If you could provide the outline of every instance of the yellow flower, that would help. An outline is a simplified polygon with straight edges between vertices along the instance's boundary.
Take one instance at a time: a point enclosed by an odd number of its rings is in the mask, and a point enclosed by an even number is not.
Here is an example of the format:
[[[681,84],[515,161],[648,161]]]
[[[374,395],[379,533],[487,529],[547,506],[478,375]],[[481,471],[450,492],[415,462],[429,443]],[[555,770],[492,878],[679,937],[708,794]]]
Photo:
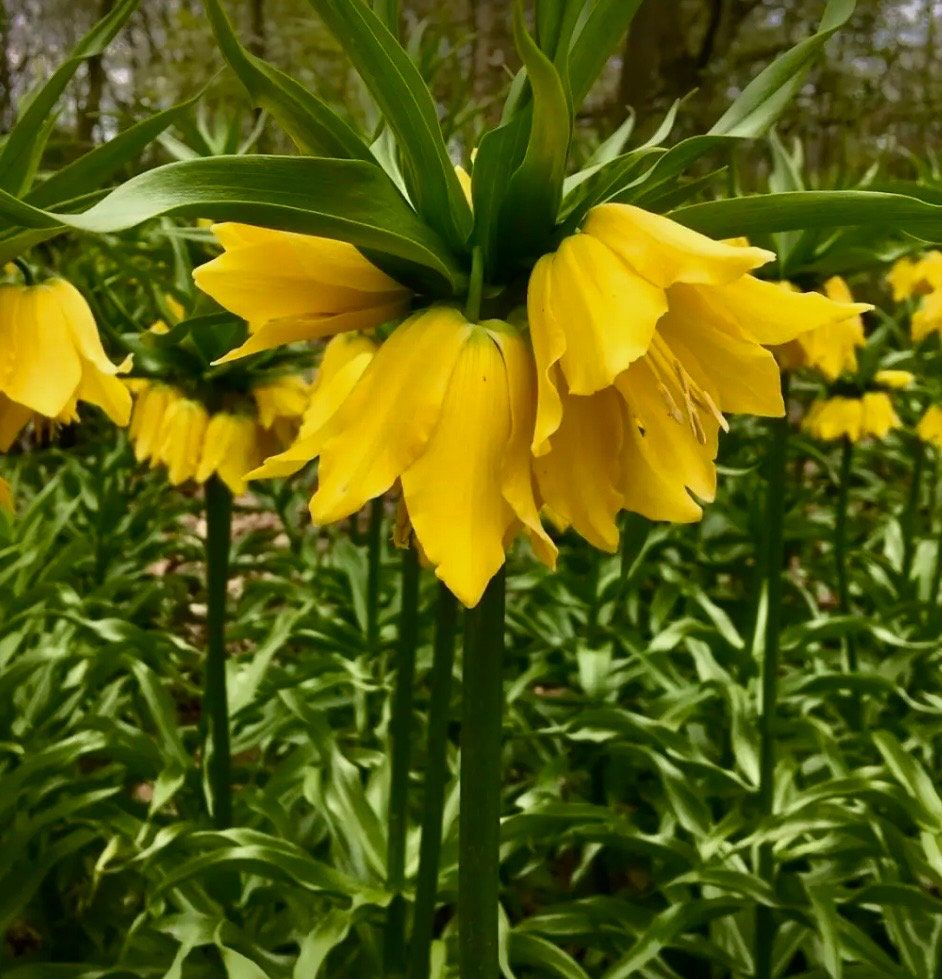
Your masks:
[[[81,294],[65,280],[53,279],[38,285],[0,284],[0,392],[13,402],[48,418],[74,417],[77,401],[83,401],[98,405],[116,424],[127,425],[132,401],[126,387],[116,376],[122,368],[111,363],[103,349],[92,313]]]
[[[877,385],[894,390],[902,390],[910,387],[913,383],[915,379],[915,375],[909,371],[894,369],[886,369],[875,372],[874,381]]]
[[[196,285],[225,307],[249,323],[250,339],[218,361],[225,362],[284,344],[325,337],[341,332],[374,328],[407,312],[411,293],[376,267],[349,243],[323,238],[232,223],[213,225],[213,231],[225,250],[222,255],[193,271]]]
[[[272,452],[280,450],[295,434],[307,391],[303,378],[287,376],[252,389],[250,393],[256,405],[255,416],[238,409],[208,413],[204,406],[171,385],[142,379],[131,379],[126,382],[136,395],[129,430],[137,460],[150,462],[152,468],[166,466],[169,482],[174,486],[192,480],[202,484],[215,472],[237,496],[245,490],[247,474]],[[243,406],[251,412],[251,404]]]
[[[892,430],[900,426],[901,422],[894,410],[888,394],[881,391],[870,391],[859,397],[835,397],[813,403],[803,421],[802,427],[815,437],[824,441],[832,441],[847,437],[852,443],[867,437],[882,439]]]
[[[830,381],[836,380],[843,372],[855,372],[857,368],[856,348],[862,346],[865,341],[863,320],[858,312],[845,319],[824,323],[816,328],[801,334],[792,341],[776,349],[776,356],[783,368],[792,370],[804,367],[815,369]],[[837,303],[853,304],[853,298],[845,281],[838,275],[828,280],[823,287],[826,296]],[[784,287],[797,292],[790,283],[780,283]]]
[[[0,510],[1,510],[12,516],[15,512],[15,505],[11,485],[5,480],[0,477]]]
[[[942,252],[933,250],[926,253],[915,261],[907,257],[899,259],[892,267],[885,279],[891,287],[894,301],[899,302],[912,297],[929,293],[942,288]]]
[[[916,426],[916,434],[923,442],[931,444],[938,448],[942,449],[942,405],[930,405]]]
[[[490,579],[504,563],[506,549],[518,533],[527,534],[539,558],[552,567],[557,551],[541,526],[534,491],[528,444],[533,429],[534,383],[532,359],[524,338],[508,323],[492,320],[473,325],[452,307],[434,307],[411,316],[375,351],[349,352],[348,365],[360,361],[336,387],[329,404],[325,396],[320,427],[307,425],[303,438],[306,457],[319,456],[318,485],[310,510],[317,524],[337,521],[356,512],[369,500],[389,490],[398,480],[416,541],[444,584],[468,607],[476,605]],[[365,365],[346,395],[347,382]]]
[[[775,256],[761,249],[714,241],[665,218],[628,205],[608,204],[592,209],[582,232],[564,240],[556,252],[539,259],[531,275],[528,293],[528,316],[538,378],[538,409],[532,446],[540,492],[550,516],[561,526],[572,526],[595,546],[612,551],[618,546],[617,512],[628,508],[655,520],[692,521],[702,512],[687,490],[706,501],[714,497],[716,485],[715,458],[724,411],[776,416],[784,413],[778,366],[765,345],[783,344],[798,334],[844,319],[870,307],[837,303],[817,293],[790,293],[747,274]]]
[[[911,321],[911,338],[914,343],[919,343],[933,332],[942,333],[942,286],[926,295],[921,301],[919,308],[913,313]]]

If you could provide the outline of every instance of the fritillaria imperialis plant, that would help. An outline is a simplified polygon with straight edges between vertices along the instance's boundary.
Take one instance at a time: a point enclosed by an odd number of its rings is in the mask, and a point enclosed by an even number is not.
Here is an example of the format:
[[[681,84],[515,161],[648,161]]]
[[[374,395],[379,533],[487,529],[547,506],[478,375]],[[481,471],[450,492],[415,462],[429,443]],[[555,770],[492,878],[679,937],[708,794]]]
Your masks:
[[[178,162],[137,176],[85,210],[11,187],[0,193],[0,212],[17,247],[68,228],[94,233],[124,229],[160,215],[213,218],[223,254],[195,272],[197,285],[249,325],[245,342],[213,358],[217,367],[285,344],[331,337],[314,400],[296,440],[249,476],[286,475],[315,458],[320,462],[311,513],[322,522],[342,519],[391,490],[403,501],[400,536],[468,609],[464,641],[458,934],[461,975],[491,979],[499,973],[498,879],[505,552],[523,536],[540,559],[552,566],[557,554],[548,526],[571,527],[598,548],[616,550],[621,511],[667,521],[695,521],[716,492],[716,452],[728,412],[780,417],[784,412],[778,365],[769,349],[850,320],[868,307],[813,292],[790,291],[757,276],[775,253],[726,238],[814,228],[891,226],[917,233],[942,228],[938,207],[905,195],[791,190],[730,200],[689,203],[706,185],[685,175],[696,160],[763,133],[802,83],[803,72],[854,10],[852,0],[829,1],[817,32],[763,70],[708,132],[666,148],[676,108],[647,144],[628,150],[614,137],[584,169],[570,172],[574,114],[629,25],[641,0],[541,0],[529,28],[523,4],[514,5],[514,38],[523,66],[510,88],[501,123],[481,138],[470,172],[470,194],[446,148],[433,98],[397,36],[396,4],[382,3],[379,15],[359,0],[310,0],[359,73],[384,122],[380,139],[370,143],[316,94],[246,50],[233,33],[220,0],[206,0],[219,47],[255,102],[280,122],[298,146],[301,156],[223,156]],[[388,973],[426,974],[441,812],[440,765],[429,767],[425,790],[434,803],[426,821],[412,948],[404,963],[402,808],[408,774],[410,642],[402,639],[395,702],[389,853]],[[436,669],[450,663],[454,607],[445,597]],[[221,644],[221,622],[213,621],[211,642]],[[182,476],[191,459],[174,455]]]

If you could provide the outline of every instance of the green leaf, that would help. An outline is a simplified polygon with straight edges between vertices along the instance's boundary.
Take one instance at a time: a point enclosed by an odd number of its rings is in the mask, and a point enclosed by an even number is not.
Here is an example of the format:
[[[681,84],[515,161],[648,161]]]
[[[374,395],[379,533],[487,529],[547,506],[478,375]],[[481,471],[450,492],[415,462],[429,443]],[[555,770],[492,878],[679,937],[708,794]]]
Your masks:
[[[163,214],[239,221],[278,229],[341,239],[362,248],[403,260],[416,272],[431,271],[440,291],[444,285],[457,292],[463,277],[442,241],[409,207],[379,166],[360,161],[268,156],[234,156],[180,161],[162,166],[132,178],[82,214],[64,214],[40,209],[0,192],[0,216],[13,224],[36,229],[70,228],[99,233],[123,230]]]
[[[301,151],[312,155],[373,161],[369,147],[353,128],[321,99],[290,76],[247,51],[238,40],[219,0],[206,0],[204,8],[210,21],[221,51],[256,105],[270,113],[294,141]]]
[[[809,228],[882,226],[895,228],[926,240],[942,240],[942,205],[930,204],[912,197],[869,191],[806,191],[790,193],[758,195],[688,205],[670,212],[670,217],[696,230],[715,238],[743,235],[751,236],[766,233]]]
[[[66,86],[84,59],[100,54],[110,42],[137,6],[139,0],[119,0],[111,11],[102,19],[81,39],[65,62],[59,66],[46,83],[25,99],[18,117],[0,149],[0,189],[18,196],[30,185],[52,127],[46,121]]]
[[[571,956],[548,941],[538,936],[512,931],[509,936],[511,960],[516,963],[537,968],[540,976],[553,977],[560,979],[589,979],[588,974]]]
[[[521,3],[514,5],[514,38],[526,68],[533,96],[528,143],[523,159],[511,178],[507,193],[502,203],[496,231],[496,241],[500,264],[507,265],[520,258],[532,258],[539,253],[553,229],[560,204],[571,132],[571,119],[568,99],[562,80],[553,64],[537,46],[526,30]]]
[[[389,31],[365,3],[346,0],[309,0],[350,58],[398,140],[403,159],[403,174],[416,209],[456,251],[464,250],[472,225],[472,216],[446,148],[434,101],[416,66]]]
[[[766,132],[799,90],[814,59],[820,54],[828,40],[850,17],[856,7],[856,0],[829,0],[821,20],[818,32],[779,56],[754,79],[747,86],[712,128],[708,134],[744,137],[756,137]]]
[[[596,0],[575,37],[570,51],[569,74],[573,104],[577,108],[582,103],[605,64],[621,42],[643,0]]]
[[[188,100],[134,124],[111,139],[58,170],[29,193],[25,198],[29,203],[39,207],[61,206],[99,189],[120,167],[136,158],[141,151],[161,133],[186,113],[199,96]]]

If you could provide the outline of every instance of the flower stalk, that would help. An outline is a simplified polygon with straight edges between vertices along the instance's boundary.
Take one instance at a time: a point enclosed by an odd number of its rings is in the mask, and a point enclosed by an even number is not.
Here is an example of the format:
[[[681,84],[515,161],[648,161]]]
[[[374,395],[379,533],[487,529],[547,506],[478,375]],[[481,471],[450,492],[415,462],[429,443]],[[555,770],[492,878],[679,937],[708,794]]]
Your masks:
[[[381,579],[382,543],[382,529],[384,513],[383,498],[379,496],[370,503],[367,545],[368,568],[366,621],[367,647],[370,654],[377,655],[379,651],[379,606]]]
[[[922,493],[923,476],[925,465],[925,444],[921,439],[915,438],[913,466],[909,492],[901,520],[901,529],[903,541],[903,549],[901,571],[901,586],[908,591],[908,582],[912,566],[915,548],[915,524]]]
[[[396,671],[390,725],[391,769],[387,821],[387,861],[386,884],[393,897],[388,907],[384,940],[385,975],[402,975],[405,970],[405,902],[402,892],[405,881],[405,856],[408,819],[408,788],[411,754],[411,730],[414,705],[413,691],[418,633],[420,567],[415,549],[410,547],[402,552],[402,581],[398,644],[396,652]]]
[[[448,745],[447,732],[449,720],[459,603],[443,584],[439,590],[436,627],[430,683],[430,701],[427,732],[427,744],[419,862],[408,967],[408,979],[428,979],[438,885],[445,792],[448,776],[447,757]]]
[[[779,646],[784,565],[784,531],[786,468],[789,423],[787,415],[788,373],[783,375],[783,395],[786,405],[786,415],[769,423],[770,435],[767,469],[768,475],[765,510],[764,586],[767,606],[761,668],[761,701],[759,713],[760,761],[758,797],[761,817],[771,817],[774,812],[774,798],[776,753],[775,728],[778,694]],[[771,907],[760,905],[756,910],[754,959],[757,979],[770,979],[772,972],[772,951],[776,928],[775,918]],[[759,847],[757,858],[759,876],[771,886],[775,882],[775,867],[773,847],[768,841]]]
[[[215,826],[220,829],[229,828],[232,820],[231,755],[226,670],[225,622],[231,536],[232,494],[219,477],[212,475],[205,485],[207,613],[207,649],[204,678],[203,715],[204,746],[203,750],[204,782],[208,810]]]
[[[463,689],[460,779],[458,902],[459,972],[461,979],[492,979],[499,975],[498,946],[499,863],[503,688],[502,675],[504,644],[505,580],[502,569],[490,582],[480,603],[466,614],[462,677]]]

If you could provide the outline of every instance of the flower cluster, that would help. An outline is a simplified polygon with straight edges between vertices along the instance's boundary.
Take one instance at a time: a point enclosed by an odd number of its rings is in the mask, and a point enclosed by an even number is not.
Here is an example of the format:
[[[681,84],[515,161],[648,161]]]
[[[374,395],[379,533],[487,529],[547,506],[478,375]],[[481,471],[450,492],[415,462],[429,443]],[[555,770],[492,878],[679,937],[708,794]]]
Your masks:
[[[230,224],[215,227],[224,254],[194,272],[198,286],[249,323],[250,339],[224,361],[284,343],[350,333],[328,344],[307,415],[295,444],[250,474],[250,478],[286,475],[319,458],[318,488],[311,501],[312,516],[319,524],[339,520],[390,489],[397,488],[416,544],[444,582],[467,606],[475,605],[517,534],[527,537],[539,559],[552,566],[557,552],[540,515],[609,551],[618,547],[618,512],[628,509],[658,520],[695,521],[716,492],[716,452],[726,413],[783,414],[779,369],[768,348],[857,316],[868,307],[812,293],[789,293],[750,274],[774,256],[747,244],[714,241],[662,216],[625,204],[605,204],[591,210],[582,228],[537,262],[529,279],[525,308],[509,300],[500,317],[474,321],[450,305],[427,306],[408,316],[384,338],[361,333],[402,317],[417,299],[353,248],[327,239]]]
[[[905,257],[897,261],[886,276],[891,287],[894,300],[898,302],[915,299],[920,301],[911,318],[911,335],[914,343],[918,343],[934,332],[942,333],[942,251],[932,250],[915,259]]]
[[[136,394],[128,432],[138,461],[149,461],[151,468],[166,467],[169,483],[178,485],[190,480],[202,483],[215,474],[236,494],[244,492],[247,474],[265,458],[283,448],[294,435],[308,399],[307,384],[298,376],[286,376],[252,388],[249,397],[233,408],[209,412],[203,403],[170,384],[143,379],[130,379],[125,384]]]

